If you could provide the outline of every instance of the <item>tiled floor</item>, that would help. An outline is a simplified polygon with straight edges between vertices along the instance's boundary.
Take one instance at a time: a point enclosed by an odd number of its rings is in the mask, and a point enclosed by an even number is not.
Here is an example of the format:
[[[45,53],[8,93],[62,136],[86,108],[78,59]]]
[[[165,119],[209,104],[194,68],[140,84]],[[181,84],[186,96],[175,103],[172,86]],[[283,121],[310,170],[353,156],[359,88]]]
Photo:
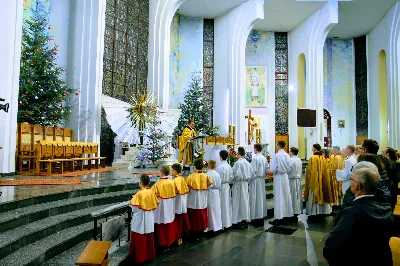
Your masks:
[[[327,217],[324,223],[319,223],[307,224],[307,219],[305,215],[301,215],[298,222],[285,225],[286,227],[298,229],[293,235],[288,236],[266,232],[264,231],[272,225],[267,224],[269,220],[264,220],[264,227],[255,227],[251,226],[247,229],[231,229],[213,236],[207,236],[205,240],[200,242],[190,242],[186,241],[181,247],[174,246],[168,253],[157,256],[157,259],[149,264],[162,265],[215,265],[219,266],[226,265],[282,265],[286,266],[295,265],[327,265],[323,258],[322,253],[325,241],[329,231],[333,230],[333,217]]]

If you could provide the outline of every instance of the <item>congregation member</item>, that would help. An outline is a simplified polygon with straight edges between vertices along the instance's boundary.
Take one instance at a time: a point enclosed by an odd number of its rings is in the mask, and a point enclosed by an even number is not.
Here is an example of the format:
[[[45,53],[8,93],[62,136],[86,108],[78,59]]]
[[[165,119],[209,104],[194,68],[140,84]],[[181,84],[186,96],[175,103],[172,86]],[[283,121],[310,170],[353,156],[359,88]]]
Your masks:
[[[345,194],[347,190],[350,186],[351,170],[353,166],[353,165],[357,163],[357,158],[354,154],[355,148],[353,145],[347,145],[344,151],[344,153],[347,157],[345,161],[345,166],[343,170],[336,170],[336,176],[337,180],[342,182],[342,195],[346,195]]]
[[[321,151],[320,153],[321,147],[319,144],[314,144],[312,149],[314,154],[309,160],[306,170],[306,181],[304,194],[304,198],[306,202],[306,213],[310,221],[323,221],[325,216],[332,212],[332,208],[331,204],[337,202],[337,195],[335,195],[336,185],[335,187],[336,180],[332,178],[330,165],[328,160],[323,157]]]
[[[152,190],[148,187],[150,183],[150,178],[146,175],[141,175],[139,183],[140,189],[132,198],[130,202],[132,210],[131,231],[131,237],[129,257],[132,262],[139,263],[156,259],[154,244],[154,212],[160,202]]]
[[[391,191],[393,201],[391,206],[395,206],[397,202],[397,193],[398,189],[399,177],[397,173],[397,168],[396,163],[397,157],[396,155],[397,151],[390,147],[386,147],[382,152],[382,156],[386,158],[388,162],[389,169],[386,169],[388,173],[389,177],[392,177],[391,182],[392,182],[390,191]]]
[[[302,163],[301,159],[297,156],[299,150],[295,147],[291,147],[289,153],[291,160],[291,169],[289,173],[288,172],[290,190],[290,194],[292,202],[293,212],[294,217],[292,220],[297,222],[297,216],[301,214],[303,209],[303,203],[301,187],[302,167]]]
[[[195,172],[191,174],[187,177],[186,182],[189,188],[188,201],[187,200],[188,213],[190,225],[190,229],[195,239],[198,240],[203,238],[203,232],[208,228],[207,206],[208,192],[208,188],[212,183],[210,179],[206,174],[202,172],[203,167],[204,167],[202,159],[196,159],[194,162],[194,168]]]
[[[355,148],[354,154],[357,158],[358,156],[359,155],[365,153],[365,151],[363,147],[361,146],[363,145],[356,145]]]
[[[241,228],[245,228],[248,227],[247,221],[250,221],[249,189],[248,182],[252,176],[252,168],[250,163],[244,158],[246,153],[244,147],[238,147],[238,159],[235,163],[232,169],[233,171],[233,177],[232,184],[233,182],[232,191],[232,223],[236,225]]]
[[[330,164],[332,172],[331,174],[334,181],[332,189],[332,192],[338,200],[333,204],[336,205],[340,205],[340,199],[343,198],[342,187],[342,181],[338,181],[337,178],[336,174],[337,170],[343,170],[344,168],[344,162],[341,151],[339,146],[333,146],[331,150],[331,153],[329,159]]]
[[[273,188],[274,192],[274,221],[271,221],[270,224],[277,225],[283,223],[283,218],[288,217],[286,218],[293,217],[293,209],[290,191],[289,181],[288,174],[291,170],[292,164],[290,157],[285,151],[284,148],[286,145],[286,141],[280,140],[277,144],[277,152],[272,158],[270,164],[270,171],[274,176]]]
[[[324,257],[330,265],[379,265],[386,266],[393,265],[391,252],[389,244],[389,240],[392,234],[393,218],[392,209],[389,203],[382,203],[374,200],[374,196],[379,187],[380,176],[378,172],[371,169],[363,168],[357,170],[351,178],[351,190],[355,196],[350,205],[342,210],[338,217],[338,222],[326,240],[323,252]]]
[[[160,173],[161,179],[152,186],[152,190],[158,198],[160,202],[159,206],[154,212],[155,231],[156,233],[156,244],[160,249],[160,251],[164,252],[168,250],[169,246],[176,240],[175,235],[175,226],[174,222],[175,216],[175,200],[177,193],[177,188],[174,181],[173,181],[168,177],[170,173],[170,167],[166,165],[160,167]]]
[[[264,225],[263,219],[267,216],[265,181],[265,177],[268,171],[268,164],[266,159],[261,152],[262,150],[262,144],[254,144],[254,151],[255,155],[251,163],[253,173],[252,177],[249,182],[249,191],[250,213],[250,217],[253,222],[258,225]]]
[[[216,172],[220,175],[221,181],[220,197],[221,199],[221,206],[222,224],[224,230],[232,226],[232,210],[231,197],[230,184],[233,177],[232,170],[231,166],[227,163],[228,153],[226,150],[222,150],[219,152],[221,164],[217,167]]]
[[[220,194],[221,184],[221,180],[220,176],[216,171],[216,161],[211,159],[208,163],[208,169],[207,175],[210,179],[212,183],[208,188],[207,209],[208,223],[208,227],[207,231],[211,231],[216,232],[222,230],[221,205]]]
[[[171,168],[171,173],[173,177],[173,181],[174,181],[177,188],[177,193],[175,201],[175,217],[174,221],[175,229],[175,239],[177,240],[177,244],[180,245],[182,244],[182,234],[190,232],[190,226],[187,211],[187,194],[189,193],[189,189],[184,179],[181,174],[182,172],[182,166],[178,163],[174,163]]]

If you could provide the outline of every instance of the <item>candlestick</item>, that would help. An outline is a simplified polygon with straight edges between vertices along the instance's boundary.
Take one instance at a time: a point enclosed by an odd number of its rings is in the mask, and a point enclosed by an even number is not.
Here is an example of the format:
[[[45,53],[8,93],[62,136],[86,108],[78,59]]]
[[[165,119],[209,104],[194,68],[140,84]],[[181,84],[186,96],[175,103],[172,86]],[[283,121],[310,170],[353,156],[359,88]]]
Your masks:
[[[234,141],[236,138],[236,126],[234,125],[233,124],[232,129],[233,133],[232,131],[233,137]]]
[[[233,134],[232,133],[232,124],[229,124],[229,135]]]

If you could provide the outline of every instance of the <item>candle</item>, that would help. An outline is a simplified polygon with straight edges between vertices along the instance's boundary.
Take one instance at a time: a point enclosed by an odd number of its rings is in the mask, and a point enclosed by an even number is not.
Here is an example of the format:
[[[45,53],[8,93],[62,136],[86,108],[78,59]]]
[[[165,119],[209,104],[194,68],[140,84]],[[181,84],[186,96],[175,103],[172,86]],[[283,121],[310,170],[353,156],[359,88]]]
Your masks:
[[[232,124],[229,124],[229,135],[232,134]]]
[[[233,127],[233,132],[232,132],[234,140],[235,138],[236,140],[236,127],[234,124],[233,126],[232,129]]]

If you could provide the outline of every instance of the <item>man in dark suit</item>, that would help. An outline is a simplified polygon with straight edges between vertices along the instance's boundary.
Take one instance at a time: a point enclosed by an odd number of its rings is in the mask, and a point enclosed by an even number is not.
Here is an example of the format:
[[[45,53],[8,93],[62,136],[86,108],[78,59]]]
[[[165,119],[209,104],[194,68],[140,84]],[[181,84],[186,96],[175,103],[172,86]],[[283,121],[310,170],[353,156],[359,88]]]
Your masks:
[[[339,213],[338,222],[334,229],[329,235],[326,241],[323,253],[324,258],[329,262],[329,265],[392,265],[392,257],[389,245],[389,240],[392,234],[393,215],[390,203],[383,203],[376,200],[374,195],[377,191],[379,187],[380,176],[378,172],[371,169],[363,168],[356,171],[351,178],[351,189],[356,198],[345,208]]]

